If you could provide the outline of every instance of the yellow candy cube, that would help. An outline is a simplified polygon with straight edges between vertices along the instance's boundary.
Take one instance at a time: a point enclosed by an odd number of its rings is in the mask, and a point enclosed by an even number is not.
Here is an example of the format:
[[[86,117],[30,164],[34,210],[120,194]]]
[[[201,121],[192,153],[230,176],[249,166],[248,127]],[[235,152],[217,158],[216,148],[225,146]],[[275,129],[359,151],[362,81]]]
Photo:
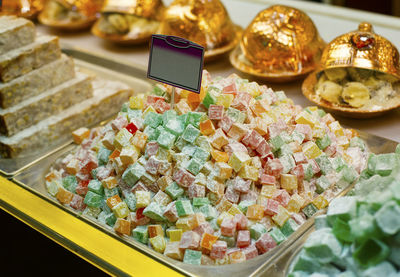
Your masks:
[[[345,134],[343,129],[338,121],[336,121],[332,122],[332,123],[328,125],[329,129],[338,137],[346,135]]]
[[[163,236],[157,236],[149,239],[150,243],[154,250],[160,253],[164,253],[165,247],[166,249],[166,244],[165,240]]]
[[[143,112],[142,114],[142,118],[145,118],[148,113],[151,112],[157,113],[153,106],[149,105]]]
[[[130,145],[123,147],[119,156],[124,166],[129,165],[136,162],[139,157],[140,153],[140,149],[139,151],[135,146],[131,145]]]
[[[297,176],[292,174],[281,174],[281,187],[287,190],[292,190],[297,189],[298,185],[298,183]]]
[[[237,204],[234,204],[229,208],[228,213],[234,216],[234,215],[239,214],[243,214],[242,212],[239,208]]]
[[[294,213],[298,213],[303,206],[305,202],[305,201],[301,196],[297,194],[293,194],[291,197],[291,198],[288,203],[287,207],[286,207],[288,211]]]
[[[262,99],[255,101],[250,107],[253,112],[258,116],[261,117],[262,114],[268,111],[269,107],[269,101],[266,99]]]
[[[277,189],[274,185],[263,185],[261,189],[261,195],[267,198],[273,198],[274,195]]]
[[[129,209],[126,203],[124,202],[120,202],[122,203],[117,204],[112,210],[114,214],[117,218],[126,218],[129,214]]]
[[[176,90],[178,91],[181,98],[186,98],[184,99],[188,98],[188,95],[192,92],[184,89],[179,89],[181,90]]]
[[[259,176],[259,171],[257,168],[246,164],[240,170],[238,175],[242,178],[244,179],[248,179],[253,181],[257,181]]]
[[[339,137],[338,137],[337,141],[337,145],[343,148],[343,149],[347,149],[348,148],[350,143],[347,137],[345,136],[341,136]]]
[[[316,106],[308,106],[307,109],[312,112],[314,112],[318,110],[318,107]]]
[[[318,196],[312,200],[312,202],[318,209],[322,209],[328,206],[329,202],[328,201],[323,195],[320,195]]]
[[[251,94],[253,98],[257,97],[257,96],[261,95],[261,91],[259,86],[256,82],[252,82],[247,84],[245,90],[246,88],[245,92],[246,91],[250,94]]]
[[[243,152],[233,152],[231,156],[228,163],[235,171],[235,172],[239,172],[241,168],[245,165],[250,163],[251,159],[251,158],[247,153]]]
[[[138,149],[143,150],[146,144],[148,138],[146,134],[138,130],[133,137],[131,141],[133,145],[137,147]]]
[[[129,105],[130,109],[138,109],[142,110],[143,108],[144,101],[145,95],[143,94],[138,94],[140,95],[133,96],[129,98]]]
[[[316,123],[317,123],[315,119],[311,114],[306,111],[302,111],[301,113],[297,115],[295,120],[297,124],[305,124],[310,125],[311,128],[313,128]]]
[[[172,200],[167,194],[160,190],[156,194],[151,200],[153,202],[155,202],[163,206],[167,206]]]
[[[131,144],[131,140],[133,137],[133,136],[126,128],[122,128],[115,137],[113,145],[119,150],[121,150],[125,147],[130,145]]]
[[[225,107],[225,108],[229,108],[234,98],[235,97],[231,94],[227,94],[223,93],[219,95],[218,94],[216,105],[221,105]]]
[[[229,218],[229,219],[233,218],[233,215],[227,212],[223,212],[218,216],[217,221],[218,226],[219,226],[223,223],[222,222],[225,218]]]
[[[136,207],[138,208],[147,207],[150,203],[151,195],[149,191],[137,191],[135,192],[136,202]]]
[[[177,112],[179,115],[184,114],[185,114],[191,111],[191,109],[189,105],[187,103],[185,99],[181,99],[176,105],[175,108]]]
[[[178,242],[181,240],[182,232],[183,234],[182,229],[167,229],[167,235],[169,238],[171,242],[175,241],[179,241]]]
[[[205,217],[203,213],[196,213],[192,215],[191,214],[192,221],[191,219],[192,225],[192,229],[193,229],[206,222],[206,221]]]
[[[183,232],[185,232],[193,229],[193,218],[190,216],[185,217],[179,218],[175,224],[178,229],[182,229]]]
[[[226,180],[230,178],[232,175],[232,167],[230,166],[226,163],[222,162],[219,162],[215,164],[217,167],[219,173],[217,177],[222,180]]]
[[[302,148],[305,155],[308,159],[314,159],[322,154],[322,152],[319,148],[314,142],[310,141],[307,142],[302,145]]]
[[[228,201],[224,196],[216,206],[216,208],[218,211],[218,212],[222,213],[227,211],[232,207],[232,203],[229,201]]]
[[[318,125],[315,125],[313,131],[312,129],[312,134],[314,138],[323,138],[325,135],[325,130],[320,124],[316,124]]]
[[[165,256],[172,258],[176,260],[182,261],[183,259],[183,252],[179,247],[179,242],[177,241],[173,241],[175,242],[168,242],[166,245],[166,247],[164,253]]]
[[[272,219],[278,226],[282,227],[285,223],[290,217],[290,213],[282,206],[279,206],[278,209],[278,213],[272,217]]]

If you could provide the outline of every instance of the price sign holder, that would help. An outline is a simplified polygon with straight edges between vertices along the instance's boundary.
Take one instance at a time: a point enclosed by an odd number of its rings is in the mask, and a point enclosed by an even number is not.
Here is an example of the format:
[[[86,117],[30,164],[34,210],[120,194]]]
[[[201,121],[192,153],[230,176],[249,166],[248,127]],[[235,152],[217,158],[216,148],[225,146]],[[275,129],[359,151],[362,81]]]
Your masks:
[[[182,38],[174,36],[158,35],[152,35],[151,43],[151,47],[149,59],[147,77],[154,80],[171,85],[172,85],[171,105],[172,109],[174,104],[175,87],[177,87],[197,93],[200,93],[204,56],[204,47]]]

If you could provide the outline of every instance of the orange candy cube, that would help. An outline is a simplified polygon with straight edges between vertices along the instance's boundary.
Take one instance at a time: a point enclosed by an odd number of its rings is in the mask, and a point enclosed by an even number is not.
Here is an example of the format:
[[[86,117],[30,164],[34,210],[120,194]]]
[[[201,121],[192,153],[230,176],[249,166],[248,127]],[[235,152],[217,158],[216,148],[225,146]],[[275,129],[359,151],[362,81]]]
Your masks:
[[[218,237],[207,233],[204,233],[202,237],[200,242],[200,246],[205,249],[212,250],[212,246],[218,239]]]
[[[240,263],[246,261],[246,255],[241,251],[237,251],[230,254],[229,255],[229,263],[231,264]]]
[[[249,206],[246,214],[247,218],[254,220],[260,220],[263,218],[264,214],[264,208],[263,206],[258,204],[254,204],[254,205]]]
[[[200,121],[199,128],[200,126],[200,131],[203,135],[207,135],[207,136],[215,133],[215,129],[213,124],[211,120],[209,119],[206,120],[201,122]]]
[[[108,189],[111,189],[117,186],[117,179],[115,177],[111,176],[107,178],[103,180],[102,181],[103,188],[104,187]]]
[[[114,230],[118,233],[121,234],[130,235],[131,233],[130,221],[121,218],[117,218],[117,220],[114,226]]]
[[[63,204],[69,204],[71,201],[74,195],[73,193],[67,190],[62,187],[59,187],[56,196],[57,200]]]
[[[76,144],[81,144],[84,139],[88,138],[90,134],[90,130],[88,128],[84,127],[82,127],[72,132],[73,139]]]
[[[109,208],[112,209],[117,205],[122,202],[121,197],[120,199],[119,195],[115,195],[113,196],[109,198],[108,198],[106,202]]]
[[[194,110],[198,107],[201,101],[200,96],[199,94],[191,92],[191,93],[188,94],[187,98],[187,102],[191,109]]]
[[[142,132],[138,130],[137,130],[131,141],[133,142],[131,143],[137,147],[142,150],[145,146],[147,141],[147,135]]]
[[[114,159],[120,156],[120,151],[116,149],[110,154],[109,159]]]
[[[160,236],[164,237],[164,233],[163,229],[161,225],[157,224],[158,225],[149,225],[148,228],[148,233],[150,238],[157,237],[155,236]]]
[[[211,153],[212,158],[217,162],[226,162],[224,163],[228,162],[229,158],[229,155],[225,152],[220,151],[216,150],[212,150]]]

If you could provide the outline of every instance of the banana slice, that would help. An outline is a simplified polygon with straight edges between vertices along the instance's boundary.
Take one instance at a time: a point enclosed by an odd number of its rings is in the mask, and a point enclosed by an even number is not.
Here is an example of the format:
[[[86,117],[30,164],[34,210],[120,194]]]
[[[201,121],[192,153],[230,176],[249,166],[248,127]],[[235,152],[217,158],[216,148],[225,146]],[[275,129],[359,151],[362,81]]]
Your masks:
[[[349,104],[350,106],[358,108],[363,106],[367,103],[370,98],[369,90],[366,86],[359,82],[348,82],[343,89],[342,96],[343,100]]]
[[[347,75],[346,69],[344,68],[329,68],[331,69],[327,69],[324,71],[327,77],[330,81],[334,81],[337,82],[343,80]]]
[[[343,90],[342,86],[338,84],[331,81],[324,81],[317,89],[317,93],[319,94],[321,98],[332,103],[339,104],[340,102],[340,96]]]
[[[392,75],[380,72],[376,72],[376,77],[380,80],[386,81],[392,83],[398,82],[399,80],[399,79]]]
[[[129,31],[129,27],[128,22],[125,17],[124,15],[116,14],[112,14],[108,16],[108,20],[113,27],[119,32],[121,33],[125,33]]]
[[[363,81],[362,83],[366,86],[371,90],[374,91],[380,88],[386,84],[388,84],[384,81],[376,79],[374,76],[372,76],[368,78],[368,79]]]
[[[367,79],[371,76],[372,76],[374,72],[373,70],[350,67],[347,70],[352,80],[358,82],[362,82],[362,81]]]

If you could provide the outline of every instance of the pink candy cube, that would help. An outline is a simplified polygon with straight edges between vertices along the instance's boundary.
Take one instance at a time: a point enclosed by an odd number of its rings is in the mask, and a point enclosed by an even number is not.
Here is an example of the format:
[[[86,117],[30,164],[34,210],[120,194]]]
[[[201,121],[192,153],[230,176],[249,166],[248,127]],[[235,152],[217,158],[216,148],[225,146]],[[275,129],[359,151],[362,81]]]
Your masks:
[[[269,144],[267,143],[265,139],[262,139],[256,149],[257,153],[261,156],[263,157],[269,154],[269,153],[273,154],[271,152],[271,148]]]
[[[176,222],[178,219],[178,215],[175,204],[175,200],[174,202],[169,203],[164,212],[163,215],[168,221],[172,222]]]
[[[84,203],[84,198],[79,195],[75,194],[72,199],[70,203],[70,205],[73,209],[78,210],[84,210],[86,206]]]
[[[147,161],[145,167],[146,171],[147,171],[152,174],[157,174],[159,168],[161,163],[158,159],[153,156],[151,156]]]
[[[200,239],[201,239],[200,235],[195,232],[191,231],[188,231],[183,233],[181,239],[179,243],[179,248],[182,249],[190,249],[195,250],[199,248]]]
[[[242,111],[245,111],[249,106],[250,101],[252,98],[252,97],[249,93],[245,92],[238,92],[231,105],[232,107]]]
[[[275,241],[270,235],[269,233],[264,233],[259,239],[256,243],[256,247],[258,251],[259,254],[263,254],[267,252],[271,249],[277,246],[276,242]]]
[[[272,199],[265,199],[265,207],[264,212],[266,215],[273,216],[277,214],[278,212],[278,207],[281,205],[280,202],[277,201]]]
[[[273,176],[277,178],[280,176],[283,171],[283,166],[280,160],[276,158],[276,159],[269,160],[266,164],[265,168],[265,172],[268,174]]]
[[[80,173],[81,173],[85,175],[89,175],[93,169],[98,168],[97,159],[90,155],[88,157],[81,162],[80,167]]]
[[[158,143],[155,141],[151,141],[147,143],[145,151],[146,155],[149,157],[156,155],[158,151],[159,147]]]
[[[208,112],[209,119],[214,120],[221,120],[223,118],[224,110],[224,106],[220,105],[215,105],[211,104],[209,107]]]
[[[233,186],[228,186],[225,192],[225,198],[232,203],[238,203],[240,195],[240,193],[235,190]]]
[[[225,255],[227,251],[227,244],[225,241],[221,241],[217,240],[212,246],[212,249],[210,255],[211,258],[214,259],[220,259],[224,258]]]
[[[137,182],[132,188],[131,191],[134,195],[136,191],[149,191],[149,190],[146,186],[142,181]]]
[[[205,232],[206,233],[213,235],[214,234],[214,230],[211,226],[209,222],[206,222],[201,224],[194,229],[193,228],[194,233],[195,231],[201,238]]]
[[[300,164],[296,166],[289,172],[292,174],[296,176],[298,181],[302,181],[304,178],[304,165],[302,164]]]
[[[293,153],[293,157],[295,161],[296,165],[297,164],[307,163],[307,159],[304,153],[302,152],[295,152],[297,153]]]
[[[247,193],[242,193],[240,196],[240,201],[256,201],[258,197],[258,193],[254,191],[251,190]]]
[[[237,247],[239,247],[241,248],[249,246],[251,241],[250,235],[250,231],[246,230],[241,230],[238,232],[237,239]]]
[[[247,228],[248,220],[246,216],[242,214],[236,214],[233,219],[236,224],[236,229],[239,230],[246,230]]]
[[[228,133],[231,128],[233,124],[234,123],[232,119],[231,120],[228,116],[224,115],[226,116],[223,116],[221,120],[218,123],[218,127],[222,129],[225,133]]]
[[[260,184],[263,185],[275,185],[276,183],[276,178],[274,176],[266,174],[261,174],[260,179]]]
[[[306,218],[304,214],[302,213],[295,213],[291,215],[291,217],[298,225],[302,225],[306,220]]]
[[[165,99],[159,99],[161,100],[157,100],[155,104],[153,106],[157,112],[162,114],[163,113],[166,111],[171,109],[171,108],[170,104],[165,101]]]
[[[222,91],[224,93],[236,94],[237,92],[236,85],[233,81],[231,84],[225,86]]]
[[[251,245],[243,249],[242,250],[242,251],[245,255],[246,256],[246,260],[248,260],[254,258],[258,256],[258,252],[256,247],[255,244],[251,244]]]
[[[174,172],[173,176],[173,180],[183,187],[187,188],[192,184],[193,184],[195,180],[195,176],[194,176],[190,173],[184,169],[180,168]]]
[[[233,187],[237,192],[242,193],[248,193],[250,189],[251,181],[252,180],[245,180],[237,176],[234,180],[234,184]]]
[[[248,146],[253,149],[256,149],[264,139],[263,138],[257,131],[253,130],[251,130],[243,140],[243,144],[244,143]]]
[[[192,199],[195,197],[202,198],[200,197],[205,197],[205,187],[200,185],[193,184],[188,187],[188,196],[191,200]]]
[[[223,147],[224,150],[229,156],[233,154],[231,153],[238,152],[243,152],[248,153],[248,151],[247,149],[242,143],[238,142],[233,142],[229,143]]]
[[[311,164],[314,175],[319,173],[320,172],[320,168],[316,161],[314,159],[310,159],[312,160],[309,160],[310,164]]]
[[[273,199],[277,201],[284,207],[286,207],[288,204],[290,200],[290,196],[288,192],[284,189],[280,189],[275,192],[274,195]]]
[[[230,218],[226,218],[222,221],[221,226],[221,234],[225,236],[233,237],[235,235],[236,229],[236,222],[234,222],[234,220]]]
[[[296,131],[304,135],[305,136],[305,140],[307,141],[312,139],[312,131],[311,127],[307,124],[297,124],[295,127],[295,131]]]
[[[128,126],[128,122],[126,117],[122,115],[120,115],[111,122],[111,126],[114,131],[118,131],[125,127],[127,124]]]

